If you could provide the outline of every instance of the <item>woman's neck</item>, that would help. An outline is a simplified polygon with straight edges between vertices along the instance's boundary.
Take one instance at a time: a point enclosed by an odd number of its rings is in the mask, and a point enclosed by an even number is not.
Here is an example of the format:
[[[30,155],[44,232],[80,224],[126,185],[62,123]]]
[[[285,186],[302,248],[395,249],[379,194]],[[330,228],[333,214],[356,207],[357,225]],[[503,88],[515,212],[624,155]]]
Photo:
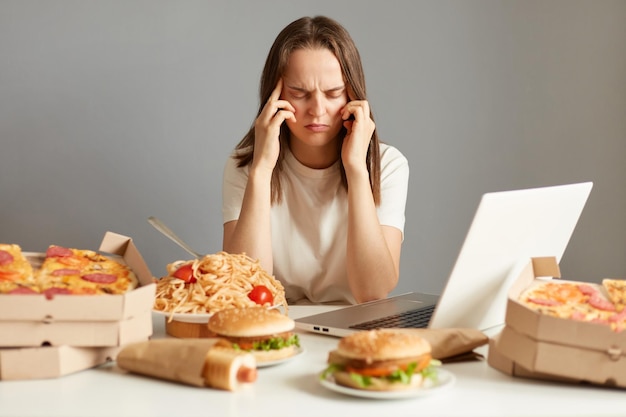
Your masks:
[[[303,165],[312,169],[324,169],[333,165],[340,157],[340,150],[337,143],[338,139],[332,141],[322,146],[308,146],[300,141],[299,140],[290,138],[289,141],[289,146],[292,153],[297,160]]]

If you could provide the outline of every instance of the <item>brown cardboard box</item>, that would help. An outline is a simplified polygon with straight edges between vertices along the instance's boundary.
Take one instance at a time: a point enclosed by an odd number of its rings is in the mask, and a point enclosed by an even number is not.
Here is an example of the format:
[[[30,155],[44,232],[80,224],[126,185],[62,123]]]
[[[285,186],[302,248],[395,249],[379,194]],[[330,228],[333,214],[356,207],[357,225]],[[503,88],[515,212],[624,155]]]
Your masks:
[[[93,296],[89,295],[58,295],[49,300],[43,295],[0,295],[0,346],[11,347],[41,346],[42,344],[102,347],[118,345],[147,339],[152,333],[152,311],[156,288],[153,277],[131,238],[107,231],[102,241],[100,251],[119,257],[130,266],[137,275],[140,285],[134,290],[122,295]]]
[[[489,339],[489,346],[487,362],[491,367],[509,375],[524,378],[538,379],[555,381],[570,382],[581,382],[581,381],[540,372],[534,372],[529,370],[518,364],[509,358],[501,351],[501,347],[499,345],[500,336],[499,334]]]
[[[152,276],[146,264],[131,238],[107,231],[101,243],[100,251],[116,256],[120,256],[124,262],[130,266],[136,274],[140,285],[137,289],[122,295],[93,296],[89,295],[56,296],[48,300],[44,295],[15,296],[15,295],[0,294],[0,320],[61,321],[109,321],[126,319],[151,310],[153,306],[156,287]],[[28,257],[34,262],[41,261],[44,254],[32,254]]]
[[[497,339],[491,343],[488,361],[493,367],[514,375],[586,382],[599,385],[626,387],[626,332],[614,332],[609,326],[552,317],[530,310],[517,301],[519,294],[539,277],[559,277],[560,273],[555,257],[547,258],[532,258],[519,275],[509,291],[505,321],[506,325]]]
[[[111,347],[95,348],[64,346],[31,347],[27,348],[10,348],[0,349],[0,380],[14,380],[54,378],[98,366],[113,361],[122,347]]]
[[[97,347],[116,346],[146,340],[153,334],[152,317],[151,312],[147,311],[128,319],[113,321],[54,321],[50,322],[40,321],[8,321],[0,320],[0,346],[7,347],[29,347],[47,345],[57,346],[66,345],[85,347]]]

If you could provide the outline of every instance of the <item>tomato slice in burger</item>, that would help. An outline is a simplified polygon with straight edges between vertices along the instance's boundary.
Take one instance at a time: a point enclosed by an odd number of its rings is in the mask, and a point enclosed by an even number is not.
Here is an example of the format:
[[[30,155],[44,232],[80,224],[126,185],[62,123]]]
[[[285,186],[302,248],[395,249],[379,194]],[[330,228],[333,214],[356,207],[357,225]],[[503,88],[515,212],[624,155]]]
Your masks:
[[[359,374],[364,376],[377,377],[382,377],[387,376],[399,369],[406,368],[406,366],[402,367],[395,366],[391,367],[388,366],[386,367],[359,368],[345,367],[347,372]]]
[[[366,376],[375,377],[384,377],[389,375],[398,370],[407,371],[411,367],[411,363],[404,364],[395,364],[384,366],[378,366],[363,368],[358,368],[346,366],[346,371]],[[411,362],[415,364],[412,372],[416,373],[422,370],[430,363],[430,356],[426,356],[415,362]]]
[[[266,286],[260,285],[253,287],[253,289],[249,292],[248,296],[251,300],[260,305],[264,305],[268,303],[273,306],[274,298],[272,293]]]
[[[190,262],[190,264],[185,264],[180,267],[174,272],[173,276],[182,280],[186,282],[187,283],[194,283],[198,280],[194,277],[193,272],[193,266]]]

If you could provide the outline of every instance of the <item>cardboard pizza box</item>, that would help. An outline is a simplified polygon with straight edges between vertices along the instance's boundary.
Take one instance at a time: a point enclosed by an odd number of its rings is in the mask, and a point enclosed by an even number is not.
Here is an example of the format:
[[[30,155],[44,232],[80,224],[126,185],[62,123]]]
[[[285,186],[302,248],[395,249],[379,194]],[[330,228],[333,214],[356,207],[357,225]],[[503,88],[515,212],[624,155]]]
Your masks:
[[[626,388],[626,360],[622,352],[618,352],[610,349],[606,351],[548,342],[537,340],[517,332],[506,325],[499,336],[496,349],[513,363],[515,372],[544,379],[557,379],[565,381]]]
[[[139,287],[125,294],[115,295],[56,295],[49,300],[43,295],[20,295],[0,294],[0,347],[34,347],[46,345],[58,346],[65,345],[77,347],[111,347],[144,340],[153,334],[152,315],[156,286],[153,276],[131,238],[108,231],[104,236],[99,249],[104,254],[117,258],[131,267],[139,280]],[[37,262],[41,263],[45,255],[30,253],[29,260],[36,266]]]
[[[106,347],[119,346],[148,339],[153,333],[152,313],[148,311],[125,320],[109,321],[12,321],[0,320],[0,347],[31,347],[48,345],[55,346],[67,345],[79,347]]]
[[[121,347],[108,347],[94,348],[64,346],[54,346],[19,348],[8,348],[0,349],[0,380],[22,380],[54,378],[99,366],[114,361]]]
[[[519,364],[515,362],[503,353],[499,342],[500,338],[500,333],[490,338],[488,348],[488,352],[487,361],[488,365],[497,370],[508,375],[523,378],[536,379],[561,382],[576,383],[582,382],[579,380],[573,379],[541,372],[535,372],[531,371]]]
[[[48,300],[44,295],[16,295],[0,294],[0,321],[35,321],[47,323],[61,321],[114,321],[128,319],[152,310],[154,302],[156,287],[153,277],[143,258],[131,238],[108,231],[104,236],[99,249],[100,251],[113,257],[117,257],[131,267],[139,279],[139,287],[123,295],[58,295]],[[44,254],[31,253],[28,257],[31,263],[42,262]]]
[[[532,258],[521,268],[509,291],[506,309],[505,325],[500,335],[492,344],[495,348],[489,348],[489,355],[494,355],[488,362],[493,366],[510,374],[604,385],[622,387],[626,387],[626,331],[616,332],[606,325],[548,316],[530,309],[518,301],[520,295],[526,288],[537,280],[560,277],[560,271],[555,257]]]

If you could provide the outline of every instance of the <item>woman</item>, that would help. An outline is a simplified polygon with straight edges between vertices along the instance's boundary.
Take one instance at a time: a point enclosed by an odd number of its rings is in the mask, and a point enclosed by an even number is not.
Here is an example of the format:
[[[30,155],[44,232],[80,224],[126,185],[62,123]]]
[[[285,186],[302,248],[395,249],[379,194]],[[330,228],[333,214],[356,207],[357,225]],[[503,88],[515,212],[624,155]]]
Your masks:
[[[261,265],[283,283],[289,303],[358,303],[386,297],[398,284],[400,258],[409,170],[407,160],[397,149],[379,142],[366,94],[365,80],[359,53],[347,31],[334,20],[319,16],[301,18],[286,26],[275,39],[267,57],[260,84],[260,105],[256,120],[225,165],[223,185],[223,215],[224,223],[223,250],[232,253],[244,253],[260,261]]]

